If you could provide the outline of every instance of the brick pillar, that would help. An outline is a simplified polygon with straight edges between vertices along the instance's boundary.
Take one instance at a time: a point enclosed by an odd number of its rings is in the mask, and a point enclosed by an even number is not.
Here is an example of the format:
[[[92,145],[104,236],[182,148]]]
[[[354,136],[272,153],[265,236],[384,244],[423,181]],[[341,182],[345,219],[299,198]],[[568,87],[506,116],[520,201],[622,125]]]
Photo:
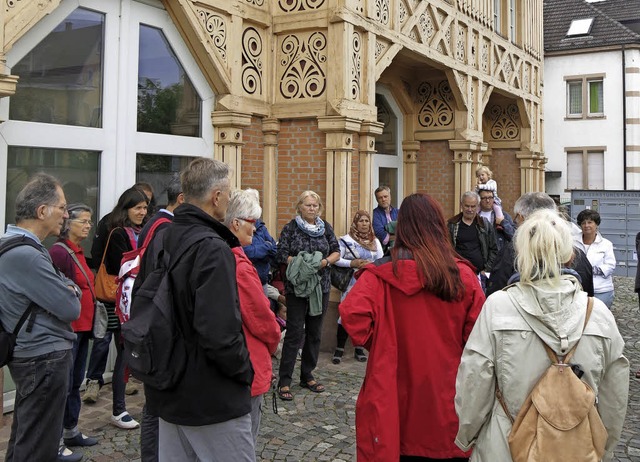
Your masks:
[[[262,124],[262,129],[264,136],[264,157],[263,190],[262,196],[263,206],[263,220],[270,231],[275,232],[277,223],[277,203],[276,199],[277,195],[277,136],[280,130],[280,122],[276,119],[263,119]]]
[[[455,204],[459,204],[459,199],[464,192],[475,189],[475,169],[482,163],[482,151],[487,150],[487,144],[481,142],[462,140],[449,140],[449,146],[453,153],[453,160],[455,168],[454,183],[454,190]]]
[[[233,169],[230,180],[232,188],[241,188],[241,171],[243,139],[243,128],[251,125],[251,115],[229,111],[215,111],[211,116],[214,127],[214,158],[228,164]]]
[[[372,201],[373,191],[376,189],[372,183],[373,171],[373,156],[376,152],[375,147],[375,136],[382,134],[384,124],[377,122],[363,122],[361,126],[360,137],[359,176],[359,209],[370,211],[374,208]]]
[[[326,192],[324,217],[331,223],[337,236],[343,235],[348,231],[350,222],[351,184],[351,161],[353,149],[353,134],[359,133],[361,125],[359,120],[341,116],[320,116],[318,120],[318,128],[326,134],[326,159],[327,165]]]
[[[403,158],[404,186],[404,196],[406,196],[417,192],[417,154],[420,149],[420,141],[402,141]]]

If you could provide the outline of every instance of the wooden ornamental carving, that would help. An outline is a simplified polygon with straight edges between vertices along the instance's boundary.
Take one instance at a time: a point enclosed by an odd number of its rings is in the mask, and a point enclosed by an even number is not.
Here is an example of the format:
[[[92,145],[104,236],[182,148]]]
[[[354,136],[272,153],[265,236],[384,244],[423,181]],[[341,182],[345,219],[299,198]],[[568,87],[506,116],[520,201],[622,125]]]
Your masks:
[[[313,32],[309,34],[288,35],[283,38],[280,48],[282,55],[279,65],[280,96],[287,100],[295,99],[316,98],[324,93],[326,86],[327,37],[323,32]]]
[[[264,0],[245,0],[247,3],[260,7],[264,5]]]
[[[430,82],[424,82],[420,84],[417,90],[418,96],[417,102],[421,105],[418,115],[418,121],[421,126],[427,128],[438,128],[450,126],[453,122],[454,116],[454,98],[450,87],[448,81],[444,80],[435,85]]]
[[[208,35],[216,53],[220,56],[225,63],[227,63],[227,21],[225,17],[213,12],[199,7],[196,11],[200,21]]]
[[[399,21],[401,25],[405,23],[408,17],[408,13],[405,4],[402,2],[400,2],[399,9]]]
[[[242,86],[244,91],[251,95],[263,95],[263,62],[262,58],[263,48],[263,42],[260,34],[254,27],[249,27],[244,31],[242,39]]]
[[[362,36],[358,31],[354,31],[352,37],[352,46],[353,52],[350,73],[351,80],[350,85],[350,96],[352,100],[358,101],[360,98],[360,84],[362,77],[362,58],[361,54],[362,44]]]
[[[374,9],[374,20],[383,25],[388,26],[390,23],[390,11],[389,0],[375,0]]]
[[[278,5],[282,11],[288,13],[296,11],[316,10],[323,6],[326,0],[278,0]]]
[[[388,44],[377,40],[375,46],[375,57],[376,61],[377,61],[379,57],[383,55],[384,51],[388,49],[389,48]]]
[[[458,27],[458,35],[456,43],[456,59],[461,62],[466,62],[466,53],[467,49],[466,38],[466,28],[462,27]]]
[[[505,141],[511,141],[519,139],[520,135],[520,119],[517,105],[513,104],[510,104],[505,107],[496,104],[491,107],[489,112],[490,122],[490,132],[491,136],[494,140]]]

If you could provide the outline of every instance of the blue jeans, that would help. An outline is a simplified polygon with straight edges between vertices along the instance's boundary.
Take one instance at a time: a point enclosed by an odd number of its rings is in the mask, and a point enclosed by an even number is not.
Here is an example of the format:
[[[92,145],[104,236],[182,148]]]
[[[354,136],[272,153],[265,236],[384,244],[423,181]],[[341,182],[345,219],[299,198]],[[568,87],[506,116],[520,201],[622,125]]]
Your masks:
[[[112,334],[112,333],[108,331],[103,339],[94,339],[87,372],[87,379],[97,381],[98,381],[101,388],[104,384],[103,375],[105,371]]]
[[[9,462],[35,461],[42,462],[56,462],[62,430],[64,410],[68,389],[69,376],[72,365],[72,350],[63,350],[28,358],[15,358],[7,365],[16,386],[16,395],[12,427],[5,460]]]
[[[594,297],[595,297],[600,300],[611,310],[612,308],[613,303],[614,299],[614,290],[606,292],[598,293],[594,293]]]
[[[79,390],[84,378],[89,342],[92,337],[92,332],[76,332],[77,337],[73,345],[72,353],[73,355],[73,365],[70,372],[70,378],[65,410],[64,417],[64,429],[71,430],[77,427],[81,406],[81,399]]]

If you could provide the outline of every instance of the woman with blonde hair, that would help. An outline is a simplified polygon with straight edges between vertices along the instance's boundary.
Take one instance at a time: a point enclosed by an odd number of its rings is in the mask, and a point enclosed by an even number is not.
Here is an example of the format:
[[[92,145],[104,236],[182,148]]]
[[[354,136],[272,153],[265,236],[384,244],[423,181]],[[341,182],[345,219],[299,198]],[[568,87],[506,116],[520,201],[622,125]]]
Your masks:
[[[588,297],[575,277],[563,268],[573,256],[571,232],[569,226],[554,210],[539,210],[528,217],[515,233],[516,267],[519,272],[519,282],[490,296],[486,302],[465,347],[457,376],[455,401],[460,423],[455,443],[463,450],[473,449],[471,461],[511,461],[508,438],[514,419],[534,386],[551,364],[545,348],[545,344],[561,359],[577,344],[571,363],[579,366],[583,380],[593,389],[598,399],[597,408],[608,434],[603,461],[610,461],[621,433],[627,406],[629,365],[623,354],[624,343],[612,314],[600,300],[593,298],[593,309],[586,325]],[[501,391],[503,404],[496,397],[496,387]]]
[[[287,265],[285,285],[287,312],[287,328],[283,346],[279,370],[278,396],[283,400],[290,401],[294,398],[290,388],[298,350],[304,334],[300,371],[300,386],[318,394],[325,390],[324,386],[314,378],[313,371],[317,364],[319,352],[323,319],[329,302],[330,282],[329,266],[337,261],[340,257],[339,245],[331,225],[320,218],[323,208],[322,202],[318,194],[311,190],[301,193],[296,206],[297,214],[282,230],[275,259],[278,263]]]

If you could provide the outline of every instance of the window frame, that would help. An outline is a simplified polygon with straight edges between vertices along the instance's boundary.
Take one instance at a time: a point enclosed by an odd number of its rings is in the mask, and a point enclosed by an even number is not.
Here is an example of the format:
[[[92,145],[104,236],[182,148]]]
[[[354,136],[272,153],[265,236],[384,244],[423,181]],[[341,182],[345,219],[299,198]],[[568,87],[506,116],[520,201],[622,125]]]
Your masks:
[[[581,147],[565,147],[566,183],[565,191],[580,190],[584,189],[593,190],[605,190],[605,180],[606,176],[603,171],[601,187],[591,187],[590,183],[589,168],[589,157],[595,155],[602,155],[602,163],[603,169],[606,167],[605,162],[605,158],[607,151],[607,146],[585,146]],[[581,156],[581,186],[577,187],[570,187],[569,182],[569,156]]]
[[[603,119],[607,118],[604,111],[605,99],[605,93],[604,95],[606,73],[600,74],[578,75],[564,77],[565,85],[565,96],[566,100],[565,109],[566,113],[565,120]],[[602,112],[591,112],[591,83],[600,82],[601,86],[602,102],[600,108]],[[581,83],[581,112],[571,113],[571,97],[570,86],[577,83]]]

